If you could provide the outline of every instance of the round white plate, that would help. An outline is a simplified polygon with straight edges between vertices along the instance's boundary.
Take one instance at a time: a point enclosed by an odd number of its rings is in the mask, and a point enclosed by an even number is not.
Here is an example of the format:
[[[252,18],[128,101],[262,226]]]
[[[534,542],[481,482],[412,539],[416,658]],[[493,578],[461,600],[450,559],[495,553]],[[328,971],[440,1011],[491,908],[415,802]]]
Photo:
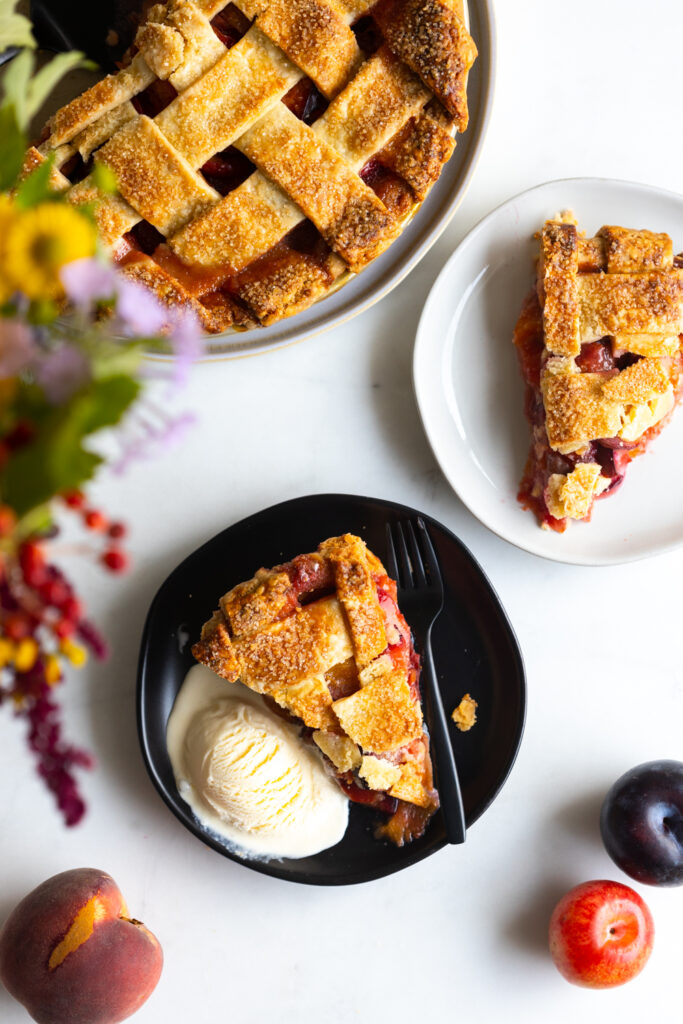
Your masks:
[[[547,182],[507,201],[478,224],[455,250],[432,288],[419,323],[414,354],[414,382],[418,405],[431,447],[447,479],[462,501],[483,524],[506,540],[531,553],[554,560],[581,565],[616,564],[656,554],[683,543],[683,476],[678,470],[683,450],[683,411],[679,410],[645,455],[632,462],[619,493],[595,504],[591,523],[571,523],[563,535],[539,527],[533,514],[520,508],[516,496],[528,449],[529,430],[523,411],[523,387],[511,338],[521,305],[534,280],[535,234],[547,219],[568,208],[576,214],[581,229],[591,236],[605,223],[667,232],[673,239],[675,251],[683,251],[683,197],[648,186],[606,179],[588,178]]]
[[[302,312],[268,327],[242,331],[232,331],[205,338],[205,359],[219,360],[252,355],[297,342],[342,324],[370,307],[400,283],[425,255],[446,227],[463,199],[478,161],[489,120],[493,98],[495,59],[495,31],[492,0],[468,0],[467,6],[471,33],[477,44],[479,55],[468,77],[469,128],[458,137],[455,152],[444,168],[439,179],[413,219],[389,248],[358,275]],[[150,358],[165,360],[171,357],[150,354]]]

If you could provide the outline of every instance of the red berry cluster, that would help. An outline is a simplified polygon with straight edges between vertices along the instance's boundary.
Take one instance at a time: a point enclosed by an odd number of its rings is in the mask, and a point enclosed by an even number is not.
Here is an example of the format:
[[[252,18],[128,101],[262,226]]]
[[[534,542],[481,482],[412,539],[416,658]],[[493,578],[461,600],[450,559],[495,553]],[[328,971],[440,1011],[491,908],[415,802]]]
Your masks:
[[[127,532],[125,524],[118,522],[112,522],[99,510],[87,506],[85,495],[80,491],[74,490],[64,494],[63,498],[67,506],[80,514],[83,524],[88,530],[106,537],[107,546],[100,556],[100,561],[110,572],[123,572],[128,568],[129,558],[119,543],[125,538]]]
[[[0,504],[0,703],[11,700],[17,714],[26,718],[29,727],[28,742],[38,761],[38,772],[53,793],[68,825],[75,825],[86,811],[72,770],[77,767],[91,767],[91,756],[62,740],[58,706],[53,697],[53,689],[62,679],[65,662],[78,667],[86,661],[88,650],[100,660],[108,655],[107,645],[95,627],[85,618],[82,604],[62,570],[47,559],[47,543],[58,531],[54,527],[49,535],[35,535],[17,542],[15,535],[17,520],[11,508]],[[73,491],[63,496],[65,503],[80,515],[86,529],[106,536],[105,549],[99,556],[99,562],[111,572],[121,572],[128,566],[128,557],[120,544],[127,531],[122,523],[109,521],[100,510],[89,507],[81,491]]]

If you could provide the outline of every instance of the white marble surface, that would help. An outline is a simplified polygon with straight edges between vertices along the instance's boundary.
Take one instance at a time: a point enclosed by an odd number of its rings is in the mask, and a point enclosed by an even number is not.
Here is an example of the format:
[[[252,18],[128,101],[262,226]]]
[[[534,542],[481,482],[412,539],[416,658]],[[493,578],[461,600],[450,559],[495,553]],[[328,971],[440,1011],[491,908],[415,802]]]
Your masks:
[[[669,1],[577,0],[571,4],[498,0],[499,61],[497,98],[480,168],[460,212],[436,248],[395,294],[349,325],[299,346],[247,360],[198,367],[184,400],[201,421],[178,448],[118,479],[103,475],[94,490],[95,499],[131,523],[135,571],[114,581],[75,559],[68,563],[114,646],[111,661],[74,675],[63,688],[68,733],[96,750],[100,766],[83,781],[91,811],[79,829],[65,830],[29,765],[19,723],[0,716],[0,917],[27,891],[53,872],[84,865],[102,867],[119,881],[132,912],[157,933],[165,950],[165,969],[157,991],[135,1019],[150,1024],[215,1021],[347,1024],[381,1019],[468,1020],[468,1024],[597,1021],[609,1013],[624,1023],[679,1013],[682,890],[642,889],[658,928],[654,955],[642,976],[624,988],[601,995],[570,987],[555,971],[545,949],[546,919],[563,890],[590,877],[626,880],[601,849],[596,816],[604,792],[620,773],[643,759],[682,756],[683,675],[679,647],[682,552],[614,569],[571,568],[526,555],[488,533],[458,502],[437,469],[419,424],[410,377],[411,351],[419,310],[439,269],[462,235],[489,209],[515,192],[548,178],[592,174],[625,178],[681,190],[683,156],[680,120],[679,53],[683,8]],[[370,493],[416,505],[443,520],[471,548],[496,586],[518,633],[528,669],[529,701],[526,739],[506,788],[460,849],[448,849],[386,880],[348,889],[306,888],[269,879],[231,863],[203,846],[170,815],[147,778],[136,742],[134,697],[137,650],[145,611],[157,587],[180,558],[229,523],[289,496],[329,490]],[[27,1018],[21,1008],[0,991],[0,1021],[19,1024]]]

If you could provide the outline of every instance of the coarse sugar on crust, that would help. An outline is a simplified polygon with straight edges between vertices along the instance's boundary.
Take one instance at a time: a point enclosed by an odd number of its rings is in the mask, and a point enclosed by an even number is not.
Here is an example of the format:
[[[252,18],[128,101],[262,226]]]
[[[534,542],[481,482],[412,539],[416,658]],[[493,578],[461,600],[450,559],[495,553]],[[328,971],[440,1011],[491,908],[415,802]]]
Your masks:
[[[610,377],[599,373],[580,373],[573,361],[565,358],[552,358],[546,364],[540,379],[546,414],[546,429],[549,443],[555,450],[565,453],[577,451],[593,439],[619,437],[628,420],[631,410],[654,401],[673,390],[667,370],[660,360],[642,359]]]
[[[595,500],[616,493],[632,460],[644,452],[649,442],[661,431],[682,394],[683,348],[683,274],[671,237],[664,233],[605,224],[590,239],[581,234],[573,214],[567,212],[544,224],[540,237],[536,293],[526,302],[514,335],[526,388],[525,408],[532,430],[530,450],[518,496],[521,503],[535,512],[542,527],[563,532],[570,520],[589,520]]]
[[[274,106],[280,106],[280,100],[302,74],[257,27],[253,26],[239,42],[228,50],[209,70],[156,116],[155,123],[168,140],[192,167],[200,167],[214,154],[226,148],[241,136]]]
[[[141,54],[137,54],[129,66],[116,73],[107,76],[57,112],[48,123],[50,131],[49,144],[53,148],[69,141],[78,133],[119,105],[131,99],[154,81],[155,77],[154,73],[145,62]]]
[[[333,708],[346,733],[364,750],[370,752],[393,752],[422,734],[422,716],[411,695],[407,682],[400,672],[391,672],[374,680],[350,696],[334,702]]]
[[[382,564],[357,535],[345,534],[322,541],[315,553],[299,556],[272,569],[259,569],[252,579],[238,584],[220,599],[220,607],[205,625],[193,651],[196,658],[230,681],[236,680],[277,703],[311,732],[311,738],[332,765],[346,792],[362,794],[367,789],[399,801],[394,831],[399,838],[420,834],[439,802],[432,783],[427,733],[424,728],[417,684],[419,665],[408,630],[394,601],[395,591]],[[426,811],[419,820],[399,810],[405,801]],[[399,823],[412,821],[407,833]]]
[[[161,273],[135,271],[140,281],[162,290],[165,302],[194,309],[208,334],[269,325],[306,309],[378,258],[406,227],[453,152],[455,131],[464,131],[468,120],[466,83],[477,49],[466,28],[462,0],[253,0],[166,0],[147,4],[134,41],[120,67],[54,114],[40,138],[40,154],[54,160],[53,181],[70,202],[94,202],[99,233],[116,263],[128,259],[131,249],[160,264]],[[91,159],[108,164],[119,184],[115,195],[104,194],[81,181],[89,176]],[[306,220],[313,229],[301,251],[288,236]],[[176,289],[165,283],[168,276],[178,278]],[[209,282],[205,268],[217,271]]]
[[[455,141],[450,131],[426,110],[418,116],[410,120],[401,132],[396,135],[385,149],[381,151],[378,158],[381,163],[391,169],[407,182],[412,188],[419,200],[423,200],[438,179],[444,165],[450,158],[455,147]]]
[[[462,17],[448,0],[380,0],[375,15],[389,47],[415,71],[454,117],[460,131],[465,131],[469,119],[466,88],[467,76],[477,56],[477,49],[467,30]]]
[[[343,11],[331,0],[271,0],[265,10],[258,16],[257,23],[260,29],[276,43],[295,65],[301,68],[317,86],[323,95],[330,97],[340,91],[361,63],[361,52]]]
[[[645,230],[632,230],[617,226],[603,226],[598,233],[598,237],[604,242],[604,246],[607,272],[611,274],[638,273],[651,270],[664,270],[673,268],[673,241],[666,233],[655,233]]]
[[[115,173],[120,194],[147,221],[165,235],[176,231],[215,204],[220,198],[219,194],[196,172],[180,153],[171,146],[156,124],[149,117],[141,116],[123,126],[97,153],[97,161],[105,164]]]
[[[567,223],[547,223],[542,233],[540,271],[542,287],[543,317],[545,345],[550,353],[561,356],[574,356],[580,352],[579,324],[578,279],[579,256],[578,237],[576,225]]]
[[[241,136],[236,145],[263,173],[277,184],[315,225],[331,247],[355,270],[373,257],[381,247],[389,242],[394,226],[381,200],[348,166],[331,146],[283,105],[272,109],[255,125]]]
[[[683,331],[683,271],[668,271],[655,270],[644,273],[594,274],[582,275],[578,282],[578,299],[581,343],[596,340],[609,335],[669,333]]]
[[[312,126],[314,132],[324,138],[354,170],[359,171],[370,157],[382,149],[403,127],[411,117],[417,116],[431,96],[421,81],[404,63],[396,59],[386,47],[382,48],[364,63],[342,92],[334,99],[320,119]]]
[[[181,308],[195,315],[206,330],[211,330],[214,325],[212,311],[189,294],[176,279],[169,275],[151,258],[141,253],[133,252],[121,267],[121,272],[127,277],[143,285],[156,296],[157,300],[169,310],[169,326],[174,312]]]
[[[256,314],[260,321],[265,324],[277,321],[285,310],[290,314],[307,307],[316,296],[322,294],[346,269],[343,261],[331,253],[321,262],[295,250],[286,249],[279,261],[272,261],[264,273],[252,273],[248,271],[238,279],[236,293]]]

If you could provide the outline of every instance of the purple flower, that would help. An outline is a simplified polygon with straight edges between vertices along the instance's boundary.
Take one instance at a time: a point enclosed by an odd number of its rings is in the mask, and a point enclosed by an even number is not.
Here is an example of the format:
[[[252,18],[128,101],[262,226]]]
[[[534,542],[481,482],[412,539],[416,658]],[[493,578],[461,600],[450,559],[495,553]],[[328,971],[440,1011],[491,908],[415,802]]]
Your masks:
[[[83,352],[71,345],[65,344],[45,355],[37,363],[34,370],[37,383],[41,386],[49,402],[54,405],[65,404],[86,382],[90,376],[89,362]]]
[[[70,301],[86,312],[100,300],[113,300],[115,307],[116,319],[114,328],[129,337],[153,337],[166,333],[176,356],[173,375],[174,385],[182,385],[186,381],[191,363],[201,355],[201,326],[195,314],[189,310],[171,310],[163,306],[150,290],[137,282],[130,280],[114,268],[93,259],[82,259],[64,266],[61,271],[61,279]]]
[[[141,285],[129,280],[114,268],[95,259],[82,259],[63,266],[60,276],[69,300],[80,308],[89,309],[100,300],[114,300],[120,327],[129,335],[151,336],[160,332],[168,323],[168,314],[151,293]]]
[[[111,466],[116,475],[124,473],[132,462],[151,456],[157,449],[167,447],[179,441],[196,421],[194,414],[187,412],[172,417],[154,408],[149,402],[143,406],[144,416],[138,416],[133,425],[135,429],[123,443],[120,456]]]
[[[164,425],[162,429],[156,432],[156,439],[158,443],[165,447],[178,443],[183,439],[189,429],[196,424],[197,418],[194,413],[188,412],[179,414],[176,418],[169,418]]]
[[[111,299],[115,296],[118,289],[119,278],[114,268],[93,258],[84,258],[65,265],[61,268],[60,277],[68,298],[75,305],[81,308],[89,309],[94,302]]]
[[[175,314],[169,337],[175,354],[175,359],[173,379],[176,386],[182,386],[186,383],[191,364],[200,357],[202,349],[202,333],[198,319],[192,311],[181,311]]]
[[[38,350],[31,332],[27,326],[19,321],[10,319],[0,319],[0,379],[11,378],[30,366],[36,357]]]
[[[59,709],[55,702],[50,699],[47,686],[43,685],[42,691],[31,704],[25,714],[29,724],[28,742],[30,748],[37,757],[37,771],[55,797],[68,827],[79,823],[85,812],[85,804],[80,794],[73,771],[73,767],[92,768],[95,762],[88,753],[64,742],[61,732],[61,724],[58,718]]]
[[[117,294],[116,313],[126,333],[130,335],[153,336],[162,332],[169,322],[169,314],[160,304],[151,292],[142,285],[119,276],[117,283]]]

